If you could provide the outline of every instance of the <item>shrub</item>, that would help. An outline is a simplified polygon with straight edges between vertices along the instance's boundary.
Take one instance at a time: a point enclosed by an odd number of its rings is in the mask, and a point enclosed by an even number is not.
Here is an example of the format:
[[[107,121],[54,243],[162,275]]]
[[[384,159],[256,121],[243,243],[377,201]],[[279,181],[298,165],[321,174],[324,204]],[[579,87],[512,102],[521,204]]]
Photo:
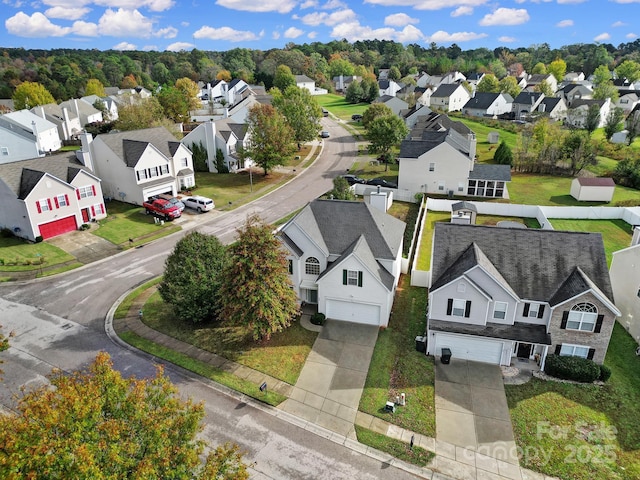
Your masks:
[[[79,228],[79,230],[84,231],[90,229],[90,225],[86,223],[83,223]]]
[[[326,317],[323,313],[321,313],[317,312],[312,315],[310,319],[311,323],[315,325],[323,325],[324,322]]]
[[[590,383],[600,378],[601,372],[601,367],[591,360],[579,357],[575,357],[554,355],[547,355],[545,363],[545,372],[550,375],[558,378],[576,381],[586,383]]]
[[[599,380],[603,382],[607,382],[610,377],[612,373],[611,369],[605,365],[600,365],[600,373]]]
[[[12,230],[8,228],[5,227],[0,230],[0,236],[4,238],[10,238],[14,236],[14,234]]]
[[[35,243],[39,243],[43,241],[43,237],[41,236],[37,236],[35,239]]]

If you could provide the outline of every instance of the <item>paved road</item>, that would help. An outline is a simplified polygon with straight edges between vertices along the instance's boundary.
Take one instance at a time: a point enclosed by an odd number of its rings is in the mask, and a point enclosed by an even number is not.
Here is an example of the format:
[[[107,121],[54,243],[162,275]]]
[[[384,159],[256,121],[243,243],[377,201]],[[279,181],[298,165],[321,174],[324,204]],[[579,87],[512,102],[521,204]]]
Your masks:
[[[133,287],[162,272],[164,260],[183,232],[157,242],[124,252],[108,259],[56,277],[27,282],[0,285],[0,318],[6,332],[15,331],[10,350],[3,353],[5,382],[0,384],[0,402],[8,404],[21,385],[41,381],[53,366],[68,370],[80,368],[88,363],[100,349],[108,351],[114,360],[115,367],[128,374],[144,377],[153,375],[153,362],[147,357],[135,354],[112,343],[105,334],[104,323],[106,313],[115,301]],[[415,478],[387,463],[361,454],[314,434],[230,396],[221,393],[197,377],[187,374],[177,367],[168,366],[167,372],[183,394],[205,402],[207,419],[204,436],[214,443],[230,440],[239,444],[247,453],[247,461],[256,463],[252,468],[253,478],[330,478],[334,479]],[[231,241],[237,226],[241,224],[248,214],[258,213],[267,221],[273,221],[300,207],[330,189],[332,178],[350,168],[356,153],[354,141],[336,124],[324,118],[324,129],[331,131],[331,139],[325,141],[324,152],[313,167],[300,174],[294,181],[256,202],[215,218],[210,222],[199,227],[201,231],[219,236],[224,241]]]

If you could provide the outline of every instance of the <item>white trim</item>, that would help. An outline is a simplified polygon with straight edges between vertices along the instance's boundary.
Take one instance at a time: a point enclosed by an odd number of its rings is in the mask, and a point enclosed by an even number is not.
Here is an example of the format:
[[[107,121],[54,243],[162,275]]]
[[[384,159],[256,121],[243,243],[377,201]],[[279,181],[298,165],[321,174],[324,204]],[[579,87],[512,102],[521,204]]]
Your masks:
[[[434,290],[429,290],[431,294],[436,292],[446,287],[450,286],[456,282],[460,281],[463,279],[475,288],[478,293],[479,293],[489,301],[493,301],[492,297],[481,287],[464,273],[461,276],[457,277],[451,281]]]
[[[609,310],[617,316],[622,316],[622,314],[613,303],[612,303],[602,294],[590,287],[589,289],[574,296],[562,302],[557,304],[551,308],[555,310],[558,307],[574,300],[588,293],[592,293],[596,298],[606,305]]]

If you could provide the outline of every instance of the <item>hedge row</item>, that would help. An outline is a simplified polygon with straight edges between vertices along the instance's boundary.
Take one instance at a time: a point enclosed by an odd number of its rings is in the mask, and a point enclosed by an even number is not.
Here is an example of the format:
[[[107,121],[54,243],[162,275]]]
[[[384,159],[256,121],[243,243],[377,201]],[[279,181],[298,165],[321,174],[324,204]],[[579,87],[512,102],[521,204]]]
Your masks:
[[[607,381],[611,374],[611,370],[604,365],[600,365],[591,360],[584,358],[572,356],[563,356],[550,354],[546,356],[545,365],[545,373],[558,378],[586,383],[590,383],[596,380]]]

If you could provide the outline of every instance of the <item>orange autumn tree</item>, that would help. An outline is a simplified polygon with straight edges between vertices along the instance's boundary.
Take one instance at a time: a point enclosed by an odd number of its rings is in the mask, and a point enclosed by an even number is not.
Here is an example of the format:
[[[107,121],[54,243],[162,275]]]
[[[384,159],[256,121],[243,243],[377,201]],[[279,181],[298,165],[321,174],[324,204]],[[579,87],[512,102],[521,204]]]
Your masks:
[[[203,405],[179,399],[176,388],[163,373],[162,367],[157,367],[157,376],[148,380],[124,378],[114,369],[109,354],[101,352],[86,372],[77,372],[67,375],[59,371],[53,373],[50,379],[52,387],[44,385],[20,398],[16,414],[0,416],[0,479],[33,478],[72,479],[225,479],[248,479],[248,474],[237,446],[226,444],[211,451],[203,464],[201,457],[206,447],[205,442],[196,439],[204,413]]]

